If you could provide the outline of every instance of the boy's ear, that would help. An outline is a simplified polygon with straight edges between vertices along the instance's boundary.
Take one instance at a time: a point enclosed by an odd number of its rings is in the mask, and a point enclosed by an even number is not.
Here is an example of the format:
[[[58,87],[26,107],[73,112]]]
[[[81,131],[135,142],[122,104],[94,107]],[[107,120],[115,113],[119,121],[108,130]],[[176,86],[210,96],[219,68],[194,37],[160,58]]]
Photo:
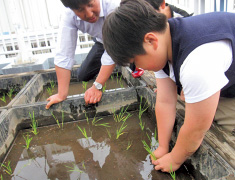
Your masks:
[[[155,50],[157,49],[158,45],[158,39],[156,35],[157,34],[155,34],[152,32],[145,34],[144,38],[144,42],[150,45],[152,45]]]

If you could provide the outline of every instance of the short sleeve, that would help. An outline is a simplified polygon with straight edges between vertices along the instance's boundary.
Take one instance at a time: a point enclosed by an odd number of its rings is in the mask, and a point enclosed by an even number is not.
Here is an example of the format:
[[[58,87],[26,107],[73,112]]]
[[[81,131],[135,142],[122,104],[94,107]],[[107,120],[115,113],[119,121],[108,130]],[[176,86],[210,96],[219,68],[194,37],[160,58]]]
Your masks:
[[[215,93],[223,88],[229,81],[225,74],[232,62],[232,52],[231,43],[226,40],[218,41],[205,44],[201,45],[191,52],[185,60],[181,67],[180,72],[180,81],[182,85],[186,103],[195,103],[203,100],[211,96]]]

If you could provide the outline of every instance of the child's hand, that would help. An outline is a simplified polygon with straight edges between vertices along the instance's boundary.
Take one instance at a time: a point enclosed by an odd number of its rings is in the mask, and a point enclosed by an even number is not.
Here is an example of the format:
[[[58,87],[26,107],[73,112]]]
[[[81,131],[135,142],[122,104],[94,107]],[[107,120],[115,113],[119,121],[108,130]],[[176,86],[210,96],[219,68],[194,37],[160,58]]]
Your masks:
[[[159,159],[160,158],[169,152],[169,150],[170,149],[166,148],[160,146],[153,152],[156,158]]]
[[[181,163],[177,163],[175,162],[173,156],[172,158],[172,153],[169,153],[165,155],[161,158],[156,160],[157,161],[152,161],[152,162],[155,166],[155,170],[161,170],[163,172],[167,172],[176,171],[181,165],[182,164],[183,164],[183,162]]]

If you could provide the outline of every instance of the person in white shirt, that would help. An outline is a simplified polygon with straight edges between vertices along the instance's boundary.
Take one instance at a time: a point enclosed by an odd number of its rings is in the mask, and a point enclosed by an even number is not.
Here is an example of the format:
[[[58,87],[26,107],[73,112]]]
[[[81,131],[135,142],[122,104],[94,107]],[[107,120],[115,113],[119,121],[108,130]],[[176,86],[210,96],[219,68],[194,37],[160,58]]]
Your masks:
[[[112,12],[115,8],[119,6],[121,0],[85,0],[81,1],[77,0],[61,0],[65,7],[67,8],[61,22],[60,27],[60,32],[58,38],[57,52],[54,60],[57,77],[58,85],[58,93],[51,96],[47,99],[48,103],[47,102],[46,109],[47,109],[53,104],[58,103],[66,99],[68,94],[69,86],[71,75],[71,70],[73,66],[75,61],[74,59],[76,46],[78,35],[79,30],[84,33],[88,33],[95,39],[95,43],[84,61],[78,71],[78,79],[81,81],[87,81],[93,78],[98,74],[94,84],[85,94],[85,99],[86,103],[95,103],[100,101],[102,94],[100,90],[104,84],[110,76],[115,66],[114,62],[106,52],[103,47],[102,36],[102,28],[104,21],[108,14]]]

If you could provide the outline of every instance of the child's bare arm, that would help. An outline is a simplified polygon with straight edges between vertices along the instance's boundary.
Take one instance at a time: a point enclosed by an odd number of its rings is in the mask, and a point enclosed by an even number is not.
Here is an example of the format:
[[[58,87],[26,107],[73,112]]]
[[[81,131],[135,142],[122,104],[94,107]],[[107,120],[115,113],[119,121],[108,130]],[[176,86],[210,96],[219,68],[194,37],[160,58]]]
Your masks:
[[[183,125],[180,130],[175,146],[172,151],[158,160],[154,164],[156,165],[155,170],[170,171],[170,166],[172,165],[174,171],[178,169],[184,161],[196,151],[199,147],[206,133],[209,129],[212,123],[215,114],[219,99],[220,91],[219,91],[207,99],[197,103],[186,103],[185,116],[185,120]]]
[[[158,149],[154,152],[157,158],[159,158],[165,154],[169,152],[169,144],[171,137],[173,127],[175,120],[175,112],[176,114],[175,108],[176,110],[177,95],[175,83],[169,78],[165,78],[161,79],[157,79],[157,94],[155,111],[157,120],[158,134],[159,145]]]

